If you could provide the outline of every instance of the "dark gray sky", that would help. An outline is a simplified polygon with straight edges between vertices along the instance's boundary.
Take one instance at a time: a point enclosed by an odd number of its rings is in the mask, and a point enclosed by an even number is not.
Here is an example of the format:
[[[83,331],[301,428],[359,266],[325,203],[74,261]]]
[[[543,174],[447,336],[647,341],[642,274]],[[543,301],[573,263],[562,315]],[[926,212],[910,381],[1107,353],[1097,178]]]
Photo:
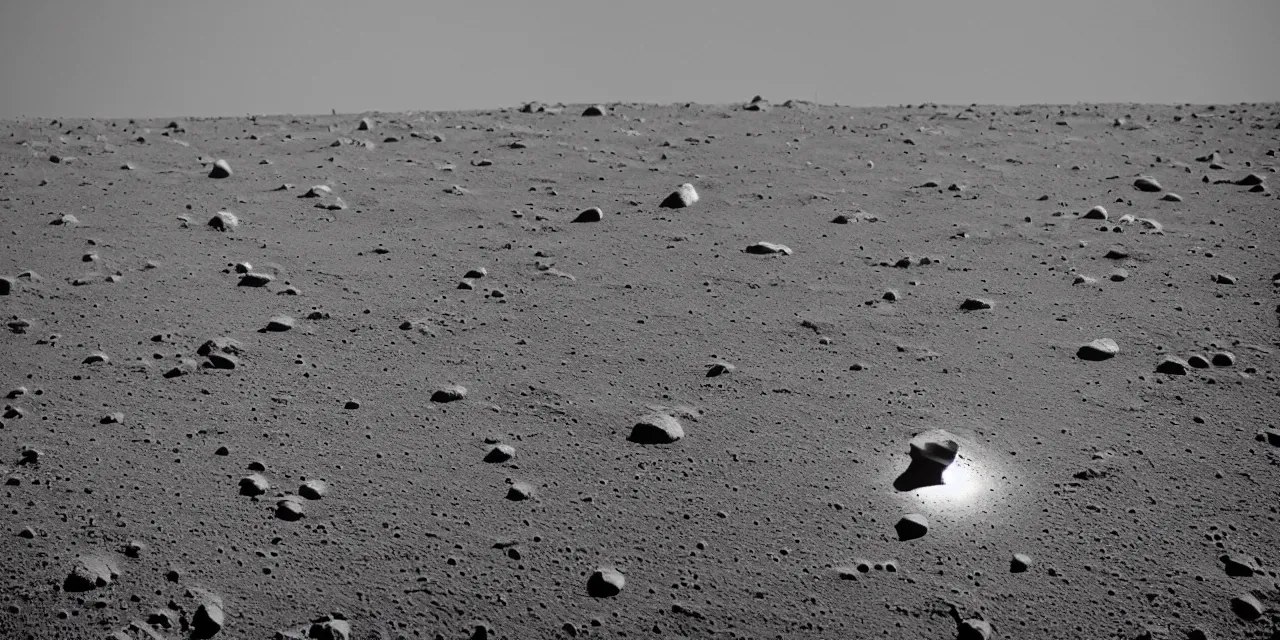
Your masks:
[[[798,98],[853,105],[922,103],[1227,102],[1280,101],[1280,0],[875,0],[736,0],[462,0],[0,0],[0,117],[148,117],[495,108],[530,101],[738,102],[759,94],[774,100]]]

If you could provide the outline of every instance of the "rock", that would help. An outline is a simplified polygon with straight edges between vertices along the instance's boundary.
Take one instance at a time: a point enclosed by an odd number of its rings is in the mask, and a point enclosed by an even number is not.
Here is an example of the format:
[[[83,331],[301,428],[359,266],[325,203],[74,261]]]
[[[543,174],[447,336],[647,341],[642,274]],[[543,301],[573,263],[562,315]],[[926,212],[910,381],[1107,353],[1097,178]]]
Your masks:
[[[1109,280],[1115,282],[1125,282],[1129,277],[1129,272],[1123,268],[1117,268],[1110,273],[1108,277]]]
[[[1172,192],[1164,194],[1160,199],[1164,201],[1175,202],[1182,202],[1183,198],[1179,195]]]
[[[101,351],[97,351],[88,355],[82,362],[84,364],[93,364],[100,363],[105,364],[110,362],[110,359],[108,355]]]
[[[910,441],[908,450],[910,461],[908,467],[892,484],[897,491],[910,491],[925,487],[943,485],[942,474],[956,460],[959,445],[950,433],[940,430],[932,430],[919,434]]]
[[[298,494],[302,497],[309,500],[320,500],[328,494],[329,488],[328,484],[324,480],[312,479],[301,484],[298,490]]]
[[[1025,554],[1017,553],[1012,556],[1010,564],[1010,573],[1019,573],[1026,572],[1033,563],[1032,558]]]
[[[1235,356],[1230,352],[1222,351],[1213,354],[1211,362],[1214,366],[1223,367],[1229,367],[1234,365],[1235,361]]]
[[[992,302],[986,299],[976,298],[969,298],[961,302],[960,309],[968,311],[991,309],[992,307]]]
[[[1252,621],[1260,618],[1266,609],[1253,593],[1244,593],[1231,599],[1230,604],[1232,611],[1240,618],[1247,621]]]
[[[119,572],[114,563],[109,557],[98,555],[90,555],[78,557],[64,581],[63,589],[68,592],[82,592],[109,585],[119,576]]]
[[[266,273],[260,273],[251,272],[243,274],[238,283],[238,286],[253,287],[261,287],[266,285],[274,280],[274,276]]]
[[[1073,280],[1073,285],[1079,285],[1083,284],[1088,285],[1096,284],[1098,279],[1081,274],[1077,274]]]
[[[1130,257],[1130,252],[1123,247],[1117,246],[1109,248],[1107,252],[1104,256],[1104,258],[1114,260],[1122,260]]]
[[[1094,340],[1079,347],[1077,355],[1080,359],[1092,361],[1099,361],[1111,358],[1118,354],[1119,350],[1117,343],[1113,339],[1107,338],[1102,338]]]
[[[358,400],[350,399],[344,403],[344,410],[355,410],[360,408],[361,404]]]
[[[1166,356],[1156,365],[1156,372],[1171,375],[1186,375],[1189,364],[1183,359],[1173,356]]]
[[[1218,284],[1231,285],[1235,285],[1237,281],[1235,277],[1226,273],[1217,273],[1214,277],[1214,282]]]
[[[601,105],[590,105],[580,115],[589,117],[598,116],[603,116],[607,110]]]
[[[788,255],[792,255],[792,250],[788,247],[784,245],[767,242],[758,242],[745,248],[745,252],[750,254],[763,255],[777,254]]]
[[[1186,359],[1187,364],[1194,368],[1201,369],[1209,368],[1210,364],[1207,358],[1201,354],[1191,354]]]
[[[1083,215],[1084,219],[1108,220],[1109,215],[1106,209],[1101,206],[1095,206]]]
[[[351,634],[351,626],[348,621],[341,619],[330,619],[313,623],[309,628],[307,633],[307,637],[313,640],[350,640]]]
[[[889,289],[883,293],[881,298],[886,301],[893,302],[899,300],[900,297],[898,292],[893,289]]]
[[[231,370],[238,368],[239,364],[238,358],[233,355],[221,353],[211,353],[207,358],[209,367],[214,369]]]
[[[323,185],[315,185],[309,188],[309,190],[303,194],[298,196],[298,198],[321,198],[326,197],[332,194],[332,190],[329,186],[321,184]]]
[[[113,412],[102,417],[99,421],[100,424],[119,424],[123,422],[124,418],[124,412]]]
[[[460,280],[456,288],[460,290],[474,290],[476,284],[470,280],[471,279],[465,279]]]
[[[241,355],[244,350],[243,344],[238,340],[227,337],[218,337],[206,341],[201,346],[197,348],[197,355],[206,356],[219,353],[233,355]]]
[[[195,360],[185,358],[180,360],[178,364],[165,371],[163,375],[166,379],[170,379],[187,375],[196,371],[197,365]]]
[[[974,618],[961,620],[958,624],[957,640],[989,640],[993,632],[991,626],[987,621]]]
[[[851,217],[845,214],[839,214],[832,219],[831,222],[837,224],[849,224],[851,220]]]
[[[728,362],[718,361],[710,364],[705,375],[707,377],[716,377],[734,372],[736,370],[736,366]]]
[[[1250,577],[1262,572],[1250,559],[1234,557],[1228,554],[1220,555],[1220,559],[1224,564],[1224,570],[1227,575],[1233,577]]]
[[[357,130],[362,131],[369,131],[372,127],[372,121],[368,118],[362,118],[359,122],[357,126]]]
[[[275,514],[277,518],[287,521],[297,521],[305,516],[305,508],[297,496],[287,496],[277,502]]]
[[[295,327],[296,322],[292,317],[285,315],[279,315],[271,318],[261,331],[272,332],[281,332],[288,331]]]
[[[1137,218],[1136,221],[1146,230],[1154,234],[1162,235],[1164,231],[1162,223],[1150,218]]]
[[[1215,150],[1209,154],[1195,158],[1198,162],[1207,162],[1217,164],[1222,164],[1222,159],[1219,152]]]
[[[488,463],[501,463],[506,462],[514,458],[516,454],[515,448],[510,445],[504,444],[498,444],[491,447],[482,460]]]
[[[1163,187],[1154,178],[1146,176],[1138,177],[1133,184],[1136,189],[1145,192],[1158,192],[1163,190]]]
[[[251,496],[256,496],[265,494],[271,488],[269,483],[266,478],[259,474],[255,473],[241,478],[238,483],[240,495]]]
[[[602,220],[602,212],[600,208],[596,207],[591,207],[581,212],[577,217],[571,221],[575,223],[598,222]]]
[[[207,597],[197,608],[192,617],[192,638],[211,638],[222,630],[225,624],[225,615],[221,599],[214,597]]]
[[[224,232],[234,230],[239,226],[240,222],[237,216],[233,213],[225,211],[218,211],[208,222],[208,226],[215,230]]]
[[[0,277],[0,295],[10,295],[11,292],[15,283],[13,279],[8,277]]]
[[[642,418],[635,423],[628,438],[630,442],[641,444],[671,444],[683,438],[685,434],[681,425],[674,417],[661,413],[654,413]]]
[[[505,498],[512,501],[524,501],[532,498],[534,494],[534,488],[530,483],[524,482],[516,482],[510,486]]]
[[[465,398],[468,392],[466,388],[460,385],[450,385],[439,389],[434,392],[430,398],[432,402],[441,403],[447,403],[461,400]]]
[[[216,179],[221,179],[229,177],[233,174],[230,166],[225,160],[219,159],[214,162],[208,177]]]
[[[464,278],[471,279],[479,279],[487,276],[487,269],[483,267],[479,267],[468,270],[464,275]]]
[[[917,514],[907,514],[901,518],[895,526],[896,531],[900,541],[907,541],[920,538],[927,534],[928,530],[928,521],[923,515]]]
[[[676,209],[688,207],[697,202],[700,198],[692,184],[686,183],[679,187],[676,191],[667,196],[659,205],[662,208],[671,208]]]
[[[1249,186],[1262,185],[1264,182],[1264,178],[1256,174],[1251,173],[1233,183],[1240,186]]]
[[[598,567],[587,580],[587,591],[589,596],[596,598],[605,598],[619,595],[625,586],[625,576],[612,567]]]

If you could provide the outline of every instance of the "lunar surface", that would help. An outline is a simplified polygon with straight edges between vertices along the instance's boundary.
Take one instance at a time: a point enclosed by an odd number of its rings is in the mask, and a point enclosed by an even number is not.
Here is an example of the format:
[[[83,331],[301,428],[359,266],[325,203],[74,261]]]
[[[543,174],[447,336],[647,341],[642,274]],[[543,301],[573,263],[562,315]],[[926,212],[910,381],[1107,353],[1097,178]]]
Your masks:
[[[1275,638],[1280,632],[1280,362],[1280,201],[1274,191],[1280,120],[1277,105],[912,106],[863,109],[756,98],[730,105],[526,104],[500,110],[162,120],[32,120],[0,122],[0,311],[2,529],[0,638],[443,638]]]

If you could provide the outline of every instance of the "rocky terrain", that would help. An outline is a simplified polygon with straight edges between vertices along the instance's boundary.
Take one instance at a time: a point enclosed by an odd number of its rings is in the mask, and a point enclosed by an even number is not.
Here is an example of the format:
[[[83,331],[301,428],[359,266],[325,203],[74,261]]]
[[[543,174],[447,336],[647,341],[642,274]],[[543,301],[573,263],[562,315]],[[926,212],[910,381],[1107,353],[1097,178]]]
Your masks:
[[[733,105],[525,105],[500,110],[174,120],[36,120],[0,122],[0,314],[2,528],[0,638],[1151,638],[1276,638],[1280,633],[1280,386],[1280,204],[1274,191],[1280,105],[842,106],[759,99]]]

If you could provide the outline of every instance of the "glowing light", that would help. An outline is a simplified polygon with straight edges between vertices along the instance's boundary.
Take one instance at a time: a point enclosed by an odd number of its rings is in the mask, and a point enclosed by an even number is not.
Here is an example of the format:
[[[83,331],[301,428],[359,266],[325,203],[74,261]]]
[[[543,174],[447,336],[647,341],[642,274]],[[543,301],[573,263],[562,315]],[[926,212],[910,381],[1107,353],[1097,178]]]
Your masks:
[[[915,493],[921,497],[931,502],[958,504],[969,502],[976,497],[982,487],[982,478],[967,460],[960,458],[943,472],[942,476],[943,484],[918,489]]]

